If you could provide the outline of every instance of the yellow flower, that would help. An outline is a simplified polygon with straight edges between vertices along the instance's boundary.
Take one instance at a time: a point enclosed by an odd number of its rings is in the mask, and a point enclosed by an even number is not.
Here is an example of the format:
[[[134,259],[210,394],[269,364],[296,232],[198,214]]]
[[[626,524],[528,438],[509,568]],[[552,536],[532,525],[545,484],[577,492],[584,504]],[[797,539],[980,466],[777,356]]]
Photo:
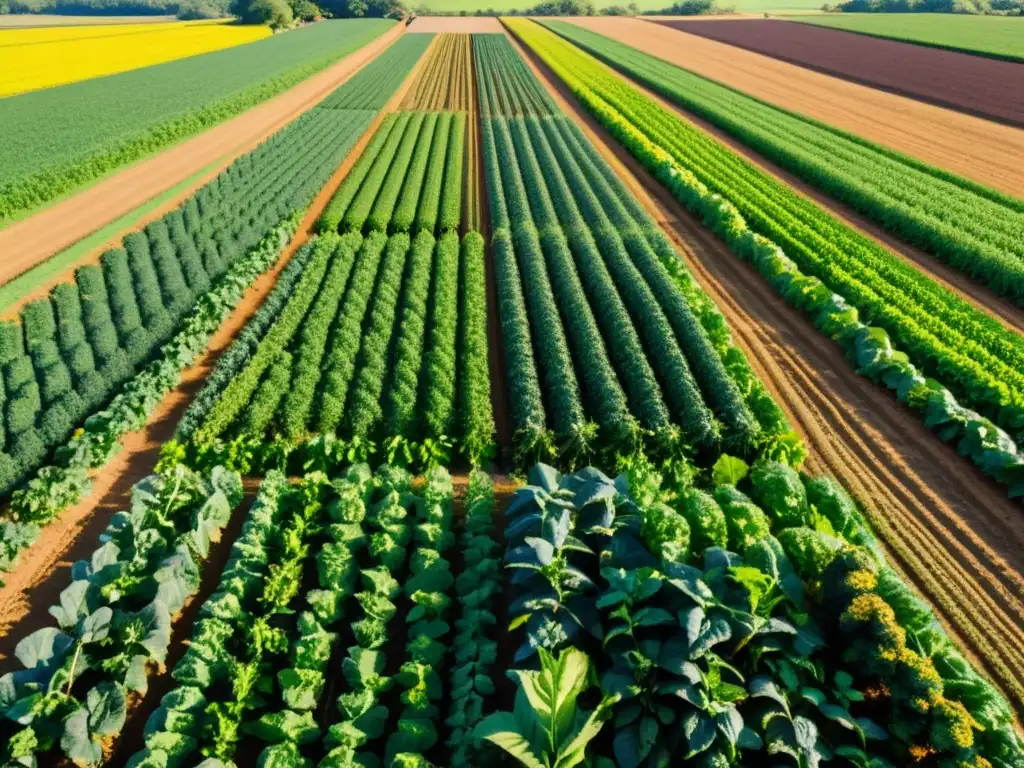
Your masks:
[[[239,45],[269,36],[271,32],[267,26],[247,26],[205,21],[200,22],[148,23],[81,27],[77,26],[0,30],[0,97],[7,96],[112,74]]]
[[[875,573],[865,569],[860,569],[849,573],[846,579],[846,583],[850,588],[861,591],[869,591],[874,589],[877,585],[877,577]]]

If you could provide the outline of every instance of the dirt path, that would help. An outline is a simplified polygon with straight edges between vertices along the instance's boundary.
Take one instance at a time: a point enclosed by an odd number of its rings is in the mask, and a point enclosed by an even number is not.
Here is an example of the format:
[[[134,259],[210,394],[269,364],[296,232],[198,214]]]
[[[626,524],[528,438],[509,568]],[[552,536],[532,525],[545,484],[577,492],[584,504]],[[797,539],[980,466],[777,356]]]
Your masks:
[[[0,283],[6,282],[161,193],[175,186],[215,161],[220,165],[194,185],[146,217],[146,222],[175,207],[237,157],[249,151],[269,136],[313,106],[370,61],[404,32],[405,26],[397,23],[393,28],[342,60],[285,92],[238,116],[125,169],[29,217],[0,230],[0,251],[4,256],[0,265]],[[77,263],[84,263],[97,255],[98,251]]]
[[[851,81],[952,109],[1017,126],[1024,125],[1024,69],[1018,63],[834,29],[770,19],[730,20],[692,23],[687,20],[658,21],[658,23]]]
[[[595,17],[565,19],[780,107],[805,115],[954,173],[1012,195],[1024,196],[1024,131],[835,78],[765,56],[640,19]]]
[[[749,264],[743,263],[694,218],[582,109],[563,86],[527,54],[528,62],[561,106],[583,129],[602,155],[676,243],[693,273],[727,318],[736,341],[809,445],[808,470],[832,473],[856,496],[897,567],[917,585],[951,632],[1007,694],[1019,712],[1024,712],[1024,693],[1019,682],[1024,674],[1024,530],[1021,507],[1007,499],[1004,492],[925,428],[918,415],[901,407],[889,393],[856,374],[839,347],[818,332],[801,314],[787,306]]]

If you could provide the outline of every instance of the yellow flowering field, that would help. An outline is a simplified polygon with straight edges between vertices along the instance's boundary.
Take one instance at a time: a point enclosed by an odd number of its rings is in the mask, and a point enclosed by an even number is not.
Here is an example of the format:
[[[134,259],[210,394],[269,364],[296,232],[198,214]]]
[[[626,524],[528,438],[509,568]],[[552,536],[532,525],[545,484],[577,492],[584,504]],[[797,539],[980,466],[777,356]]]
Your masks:
[[[128,24],[103,26],[83,26],[0,30],[0,97],[116,73],[243,44],[269,36],[271,32],[267,26],[241,26],[217,21]]]

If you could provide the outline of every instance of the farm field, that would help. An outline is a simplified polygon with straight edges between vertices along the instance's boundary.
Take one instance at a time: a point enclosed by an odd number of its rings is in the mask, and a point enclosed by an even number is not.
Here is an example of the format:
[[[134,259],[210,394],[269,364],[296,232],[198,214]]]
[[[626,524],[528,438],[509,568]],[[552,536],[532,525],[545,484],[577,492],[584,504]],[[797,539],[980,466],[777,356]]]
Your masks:
[[[1024,59],[1024,26],[1019,18],[998,16],[982,16],[943,14],[865,14],[843,13],[790,17],[795,21],[923,45],[972,53],[978,55],[1016,60]]]
[[[26,92],[117,73],[244,44],[267,37],[271,34],[269,27],[232,25],[224,22],[182,22],[163,25],[144,24],[118,24],[99,27],[57,27],[0,31],[0,98]]]
[[[707,80],[623,44],[562,22],[554,22],[552,28],[647,86],[710,123],[833,198],[848,205],[894,235],[931,254],[1018,304],[1024,299],[1020,277],[1024,274],[1024,253],[1015,233],[1024,232],[1024,203],[893,154],[863,140],[791,114]]]
[[[1024,125],[1024,74],[1016,62],[998,60],[870,36],[852,34],[836,29],[813,25],[795,25],[788,21],[767,19],[688,22],[681,20],[657,22],[673,28],[759,53],[820,72],[944,107],[1018,126]]]
[[[481,34],[477,20],[451,20],[423,32],[397,25],[372,59],[193,192],[0,325],[0,692],[0,765],[476,768],[480,766],[835,765],[1024,767],[1016,715],[1024,712],[1019,505],[1012,465],[983,478],[1008,448],[985,444],[986,420],[968,415],[822,284],[802,274],[787,253],[815,256],[827,218],[722,148],[566,40],[523,18]],[[958,457],[870,382],[879,380],[947,415],[965,456]],[[856,334],[857,368],[783,300],[806,310],[823,301],[840,344]],[[709,275],[746,267],[728,249],[763,265],[785,298],[755,276],[740,290]],[[753,231],[784,212],[784,249]],[[734,192],[768,188],[761,217]],[[826,416],[846,404],[876,417]],[[836,222],[826,241],[856,242]],[[769,305],[779,325],[748,319]],[[834,391],[796,376],[833,377]],[[953,508],[967,496],[976,502],[960,520]],[[975,343],[1013,346],[1010,333]],[[766,338],[775,331],[796,335],[789,345]]]
[[[750,245],[750,233],[743,219],[714,203],[712,207],[720,215],[735,216],[731,225],[714,224],[707,209],[699,207],[701,198],[693,191],[685,191],[680,182],[698,183],[695,177],[682,173],[698,173],[705,184],[708,178],[693,161],[678,153],[676,141],[683,139],[710,147],[714,144],[705,138],[699,138],[699,132],[640,94],[594,60],[535,25],[522,25],[516,21],[514,27],[569,86],[574,94],[587,94],[581,101],[603,125],[610,126],[613,134],[663,183],[667,183],[670,193],[690,210],[698,213],[734,255],[749,259],[790,305],[799,310],[809,312],[813,323],[844,344],[849,345],[851,337],[847,335],[857,321],[844,332],[842,324],[855,318],[857,314],[846,311],[848,304],[833,295],[835,311],[815,311],[815,302],[828,299],[829,292],[793,268],[790,260],[772,261],[775,246],[763,251]],[[915,581],[940,603],[946,600],[947,588],[939,585],[951,574],[958,572],[964,564],[954,545],[948,553],[949,560],[941,565],[948,574],[935,580],[936,560],[916,561],[916,556],[907,550],[907,542],[915,536],[904,522],[899,529],[885,536],[886,545],[898,553],[907,568],[915,573]],[[1001,666],[1010,660],[1003,651],[1019,644],[1019,640],[1000,639],[998,631],[987,639],[976,637],[977,620],[963,618],[963,610],[974,610],[969,601],[956,606],[950,606],[946,617],[966,635],[975,636],[974,648],[988,659],[993,673],[1013,688],[1016,674]],[[847,355],[853,354],[859,363],[858,369],[863,376],[875,377],[887,366],[881,360],[888,359],[898,367],[903,363],[899,358],[874,357],[875,364],[882,364],[882,369],[870,367],[869,346],[880,339],[877,330],[861,336],[855,354],[846,346]],[[904,517],[908,508],[898,506],[884,510],[880,517],[871,516],[879,530],[884,530],[898,518]],[[990,562],[990,577],[994,585],[1002,579],[998,575],[1006,564],[990,549],[984,557]],[[1017,600],[1010,598],[997,613],[1008,609],[1016,618],[1005,615],[1008,627],[1019,627],[1019,613],[1016,608]],[[672,165],[652,164],[655,157],[650,148],[664,147],[663,151],[671,151]],[[937,522],[925,505],[918,510],[921,518],[915,525],[924,525],[926,530]],[[732,204],[742,204],[733,192],[722,190],[723,197]],[[895,368],[889,368],[885,380],[889,386],[896,386]],[[942,422],[937,410],[932,411],[927,423],[933,426]],[[850,422],[844,427],[842,418],[834,428],[846,430],[852,425],[856,434],[861,428]],[[831,427],[836,416],[823,410],[822,416]],[[644,114],[643,120],[632,124],[623,117],[628,114],[635,120],[638,114]],[[958,526],[955,518],[946,518],[952,533]],[[969,581],[976,579],[982,584],[981,571],[975,571]],[[579,91],[582,77],[586,77],[587,91]],[[965,443],[959,441],[960,451],[969,453]],[[981,531],[985,527],[979,519],[974,530]],[[990,539],[996,550],[1001,548],[997,539]],[[1009,520],[1017,513],[1014,509],[1008,509]],[[924,533],[922,542],[931,540],[930,533]],[[800,251],[786,248],[786,256]],[[620,116],[615,123],[607,123],[616,115]],[[694,187],[697,191],[708,189],[702,185]],[[978,483],[977,478],[972,481],[964,478],[963,482]],[[1011,635],[1015,636],[1020,630],[1011,629]],[[760,283],[760,291],[770,287]],[[953,536],[971,535],[963,531]],[[947,439],[953,435],[951,431],[944,434]],[[973,570],[980,564],[976,562],[969,568]],[[829,456],[832,450],[825,450],[824,455]],[[1018,660],[1008,662],[1016,667]],[[1004,668],[1002,672],[995,672],[995,668]],[[944,424],[953,428],[948,419]],[[1013,695],[1019,701],[1020,692]],[[771,240],[760,240],[766,245]],[[951,617],[960,614],[959,620]],[[569,72],[579,73],[570,77]]]
[[[132,24],[154,24],[173,23],[177,21],[175,16],[167,15],[141,16],[101,16],[93,15],[81,16],[49,14],[2,14],[0,18],[0,28],[22,28],[68,26],[98,26]]]
[[[102,180],[0,230],[0,244],[6,256],[0,274],[5,281],[45,261],[53,254],[86,238],[103,226],[191,178],[208,166],[221,170],[234,158],[249,151],[267,137],[324,98],[391,42],[401,30],[395,25],[390,30],[325,70],[242,114],[139,162],[105,176]]]
[[[6,138],[0,151],[0,165],[6,170],[0,186],[0,226],[111,171],[197,133],[262,102],[298,83],[383,34],[393,22],[378,20],[345,20],[305,27],[242,46],[85,81],[15,96],[0,101],[0,130]]]
[[[642,46],[645,52],[701,76],[778,107],[818,121],[1017,198],[1024,195],[1024,139],[1021,130],[863,86],[702,37],[638,19],[575,18],[566,21],[633,47]]]

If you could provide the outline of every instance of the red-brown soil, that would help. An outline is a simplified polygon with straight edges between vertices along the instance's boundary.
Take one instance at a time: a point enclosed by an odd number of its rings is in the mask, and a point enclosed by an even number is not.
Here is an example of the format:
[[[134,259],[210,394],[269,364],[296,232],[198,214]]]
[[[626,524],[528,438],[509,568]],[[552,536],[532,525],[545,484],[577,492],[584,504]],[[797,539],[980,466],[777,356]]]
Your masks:
[[[760,53],[821,72],[931,103],[1014,125],[1024,125],[1024,66],[1015,63],[804,24],[768,19],[733,20],[692,22],[681,20],[656,22],[673,28]]]
[[[806,467],[811,473],[832,473],[857,498],[894,563],[922,592],[946,627],[1009,698],[1019,713],[1024,711],[1024,653],[1024,556],[1020,506],[924,426],[919,415],[899,405],[890,393],[857,374],[838,346],[817,331],[803,315],[787,305],[750,265],[739,260],[676,200],[574,100],[568,90],[535,59],[526,57],[560,105],[586,132],[595,146],[674,241],[691,271],[728,320],[735,340],[805,440],[810,451]]]
[[[404,25],[398,24],[382,35],[340,61],[285,92],[203,133],[133,165],[29,217],[0,230],[0,284],[10,280],[163,192],[179,184],[210,164],[218,165],[188,189],[146,217],[148,221],[173,208],[237,157],[247,152],[317,103],[382,51],[404,32]],[[74,267],[95,258],[102,248],[74,264]]]
[[[809,117],[1011,195],[1024,196],[1024,134],[1022,130],[864,86],[658,24],[636,19],[603,17],[565,19],[769,103]],[[746,23],[732,19],[728,24]]]

